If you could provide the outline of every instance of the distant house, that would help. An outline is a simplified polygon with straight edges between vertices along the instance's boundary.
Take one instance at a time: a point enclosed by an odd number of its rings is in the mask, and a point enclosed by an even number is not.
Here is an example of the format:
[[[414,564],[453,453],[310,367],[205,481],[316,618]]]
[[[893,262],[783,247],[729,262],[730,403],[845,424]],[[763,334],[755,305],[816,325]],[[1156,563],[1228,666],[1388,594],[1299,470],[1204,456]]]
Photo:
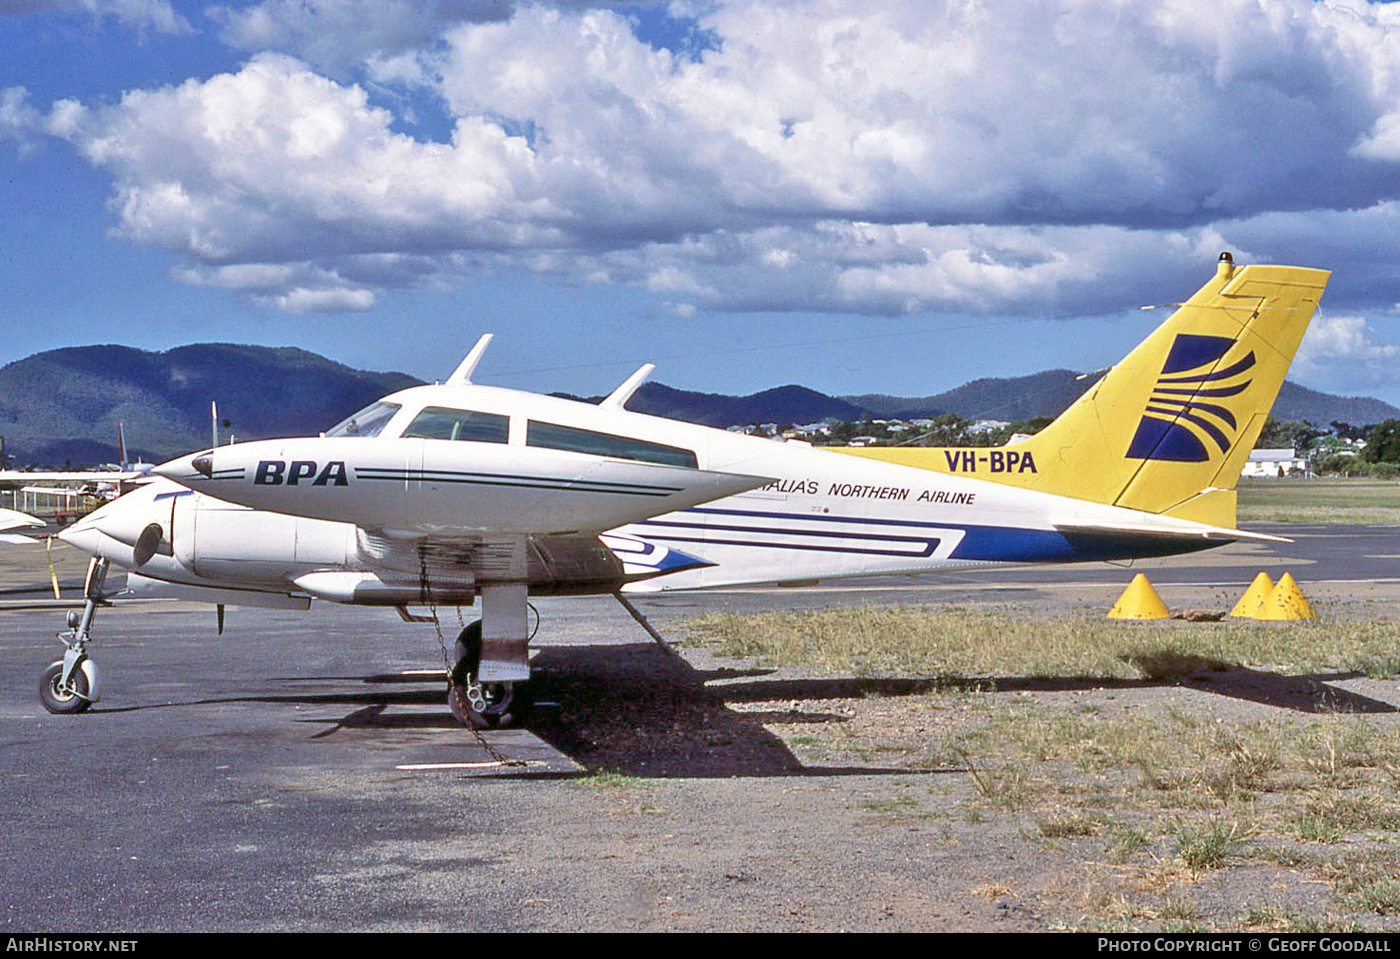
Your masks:
[[[1285,449],[1256,449],[1252,451],[1242,471],[1242,477],[1265,477],[1274,478],[1287,476],[1294,473],[1308,474],[1308,463],[1306,458],[1297,456],[1295,448]]]

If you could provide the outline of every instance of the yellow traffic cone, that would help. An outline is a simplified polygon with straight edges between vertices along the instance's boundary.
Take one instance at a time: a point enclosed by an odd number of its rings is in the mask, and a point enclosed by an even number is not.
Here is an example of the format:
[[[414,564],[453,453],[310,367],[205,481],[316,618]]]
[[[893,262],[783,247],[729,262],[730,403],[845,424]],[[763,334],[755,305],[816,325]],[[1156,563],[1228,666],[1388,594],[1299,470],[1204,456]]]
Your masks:
[[[1229,617],[1257,618],[1261,607],[1274,588],[1274,584],[1266,572],[1260,571],[1246,592],[1229,613]]]
[[[1139,573],[1134,578],[1107,615],[1110,619],[1161,619],[1168,618],[1168,609],[1150,584],[1144,574]]]
[[[1256,616],[1259,620],[1292,620],[1317,618],[1315,613],[1290,574],[1285,573],[1263,603]]]

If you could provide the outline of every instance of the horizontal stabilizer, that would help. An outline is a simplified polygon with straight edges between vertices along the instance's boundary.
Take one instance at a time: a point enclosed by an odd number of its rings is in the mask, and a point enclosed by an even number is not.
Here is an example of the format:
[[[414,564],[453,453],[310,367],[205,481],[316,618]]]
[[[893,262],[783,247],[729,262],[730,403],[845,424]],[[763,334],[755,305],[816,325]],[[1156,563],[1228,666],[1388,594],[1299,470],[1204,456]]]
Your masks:
[[[1102,539],[1121,537],[1126,540],[1151,541],[1177,544],[1200,541],[1203,548],[1241,540],[1264,542],[1290,543],[1294,540],[1273,535],[1227,528],[1202,525],[1181,528],[1136,524],[1090,525],[1067,524],[1055,526],[1056,530],[1067,536],[1093,537]]]

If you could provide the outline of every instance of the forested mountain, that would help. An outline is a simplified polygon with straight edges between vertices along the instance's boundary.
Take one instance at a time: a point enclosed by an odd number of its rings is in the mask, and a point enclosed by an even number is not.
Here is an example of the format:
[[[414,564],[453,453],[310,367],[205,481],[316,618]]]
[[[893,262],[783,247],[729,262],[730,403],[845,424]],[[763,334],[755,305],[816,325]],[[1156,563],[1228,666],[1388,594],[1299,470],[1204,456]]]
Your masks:
[[[0,434],[15,465],[82,466],[117,460],[117,421],[123,421],[131,453],[154,462],[208,446],[210,401],[217,401],[220,417],[231,422],[222,432],[246,440],[318,433],[382,395],[421,382],[403,373],[362,372],[301,349],[224,344],[196,344],[157,353],[120,346],[75,347],[43,352],[0,368]],[[1016,421],[1057,414],[1093,384],[1095,376],[1056,369],[1023,377],[980,379],[941,394],[911,398],[875,394],[835,397],[792,384],[741,397],[679,390],[657,383],[644,384],[629,404],[629,409],[719,427],[764,423],[803,424],[826,419],[911,419],[953,413],[970,420]],[[1306,420],[1323,427],[1336,420],[1359,425],[1400,417],[1400,409],[1375,399],[1338,397],[1285,383],[1273,413],[1277,419]]]
[[[124,422],[130,452],[155,462],[210,445],[210,402],[217,401],[220,416],[240,439],[253,439],[320,432],[383,394],[420,382],[404,374],[362,372],[301,349],[222,344],[197,344],[156,353],[116,345],[67,348],[40,353],[0,368],[0,433],[15,464],[88,465],[117,459],[118,420]]]

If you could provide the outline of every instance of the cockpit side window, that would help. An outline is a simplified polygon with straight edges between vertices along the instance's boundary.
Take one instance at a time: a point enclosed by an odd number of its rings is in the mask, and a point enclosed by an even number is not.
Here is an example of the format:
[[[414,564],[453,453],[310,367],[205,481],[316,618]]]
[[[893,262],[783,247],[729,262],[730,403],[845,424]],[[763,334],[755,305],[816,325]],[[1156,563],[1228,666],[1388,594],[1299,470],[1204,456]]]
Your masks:
[[[673,466],[697,468],[697,455],[691,450],[638,439],[542,422],[530,421],[527,428],[527,445]]]
[[[439,407],[425,407],[412,421],[402,435],[406,438],[415,437],[433,439],[494,443],[508,443],[509,417],[504,415]]]
[[[339,423],[324,435],[331,437],[357,437],[366,438],[378,436],[387,424],[400,409],[400,404],[380,401],[366,407]]]

